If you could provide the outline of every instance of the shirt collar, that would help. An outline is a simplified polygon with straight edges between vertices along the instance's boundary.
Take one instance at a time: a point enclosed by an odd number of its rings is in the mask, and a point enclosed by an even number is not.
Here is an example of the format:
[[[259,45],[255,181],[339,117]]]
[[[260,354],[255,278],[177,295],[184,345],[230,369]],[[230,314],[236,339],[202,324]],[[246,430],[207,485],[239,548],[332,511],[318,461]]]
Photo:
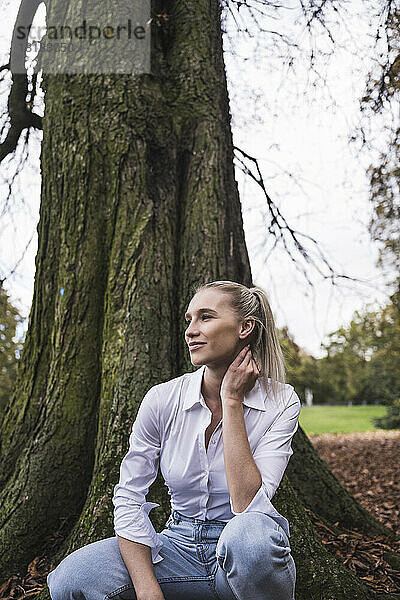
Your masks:
[[[183,404],[182,410],[190,409],[195,403],[199,403],[203,405],[201,401],[201,385],[206,365],[202,365],[201,367],[189,375],[190,378]],[[251,391],[244,396],[243,405],[263,411],[266,411],[265,402],[267,395],[259,377]]]

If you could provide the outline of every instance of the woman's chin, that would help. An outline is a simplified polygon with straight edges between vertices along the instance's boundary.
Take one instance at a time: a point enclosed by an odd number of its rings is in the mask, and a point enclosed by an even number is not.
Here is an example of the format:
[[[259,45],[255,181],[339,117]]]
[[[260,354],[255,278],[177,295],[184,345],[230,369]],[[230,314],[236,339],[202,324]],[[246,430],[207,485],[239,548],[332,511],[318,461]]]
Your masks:
[[[193,356],[192,354],[191,359],[191,361],[192,365],[196,366],[200,366],[204,364],[204,360],[203,360],[199,357]]]

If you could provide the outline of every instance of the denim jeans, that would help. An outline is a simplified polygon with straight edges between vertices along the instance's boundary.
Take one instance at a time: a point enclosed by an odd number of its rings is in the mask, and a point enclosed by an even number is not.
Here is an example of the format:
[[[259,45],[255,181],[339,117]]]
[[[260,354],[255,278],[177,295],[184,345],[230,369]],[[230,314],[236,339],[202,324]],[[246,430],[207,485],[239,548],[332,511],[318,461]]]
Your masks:
[[[249,512],[236,515],[228,522],[213,520],[201,520],[184,516],[174,509],[161,533],[164,544],[160,551],[163,560],[153,565],[155,574],[166,600],[294,600],[296,570],[287,535],[278,523],[262,512]],[[117,537],[112,537],[89,544],[70,554],[48,576],[47,580],[52,600],[137,600],[133,585],[120,553]]]

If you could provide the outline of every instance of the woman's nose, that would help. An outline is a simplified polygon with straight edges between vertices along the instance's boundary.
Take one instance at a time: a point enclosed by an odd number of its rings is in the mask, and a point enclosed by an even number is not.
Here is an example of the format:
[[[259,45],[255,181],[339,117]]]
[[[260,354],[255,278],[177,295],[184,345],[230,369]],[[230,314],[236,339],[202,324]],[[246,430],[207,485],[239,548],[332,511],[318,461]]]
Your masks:
[[[198,325],[194,324],[193,325],[193,320],[188,326],[186,330],[186,335],[190,336],[191,335],[198,333]]]

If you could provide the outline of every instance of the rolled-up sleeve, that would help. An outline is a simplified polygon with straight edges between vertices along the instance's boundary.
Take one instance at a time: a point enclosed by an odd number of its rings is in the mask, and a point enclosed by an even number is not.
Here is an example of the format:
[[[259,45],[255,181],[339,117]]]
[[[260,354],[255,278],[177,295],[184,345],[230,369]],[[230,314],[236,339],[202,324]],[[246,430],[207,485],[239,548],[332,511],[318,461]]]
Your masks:
[[[291,445],[292,439],[298,428],[298,420],[301,408],[300,399],[292,387],[292,392],[283,411],[278,416],[260,439],[253,453],[253,457],[262,477],[262,484],[250,503],[243,512],[263,512],[274,518],[282,527],[290,538],[289,522],[274,507],[271,500],[281,481],[290,458],[293,453]],[[234,511],[231,498],[230,500],[232,513],[236,515],[241,514]]]
[[[144,544],[151,548],[152,562],[157,563],[164,559],[158,554],[162,546],[161,536],[155,531],[148,515],[151,509],[160,504],[145,501],[149,488],[157,476],[160,452],[159,413],[158,391],[153,387],[145,395],[139,408],[131,433],[129,443],[129,449],[122,461],[120,469],[120,479],[114,490],[113,500],[114,508],[114,528],[116,534],[126,539]]]

